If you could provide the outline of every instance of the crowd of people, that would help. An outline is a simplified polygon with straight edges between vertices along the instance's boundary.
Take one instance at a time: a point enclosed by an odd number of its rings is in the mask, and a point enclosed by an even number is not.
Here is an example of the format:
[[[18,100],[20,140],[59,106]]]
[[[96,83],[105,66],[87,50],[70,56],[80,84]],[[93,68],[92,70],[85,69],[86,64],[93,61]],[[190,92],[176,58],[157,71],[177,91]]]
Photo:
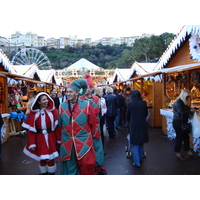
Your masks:
[[[28,139],[27,144],[23,150],[26,155],[40,162],[39,163],[40,174],[55,174],[56,170],[56,164],[54,159],[59,156],[60,158],[60,175],[91,175],[98,174],[102,175],[107,174],[104,164],[104,124],[108,131],[108,135],[111,140],[115,138],[116,132],[122,125],[126,126],[130,135],[130,143],[132,147],[133,159],[133,166],[139,168],[143,159],[144,147],[144,143],[149,142],[148,131],[148,125],[146,118],[148,113],[146,101],[143,100],[141,94],[138,90],[132,90],[128,87],[125,92],[119,89],[112,89],[110,86],[105,89],[101,88],[93,88],[92,77],[87,74],[81,79],[76,79],[67,87],[65,92],[63,93],[54,89],[49,94],[42,92],[35,94],[31,94],[27,113],[28,115],[27,119],[23,122],[22,126],[28,130]],[[182,141],[184,142],[184,148],[187,152],[188,157],[195,157],[189,146],[189,135],[190,131],[183,131],[182,124],[186,123],[191,114],[197,111],[190,108],[190,94],[188,90],[183,90],[179,97],[174,105],[174,116],[173,125],[177,135],[174,151],[177,159],[184,161],[185,159],[180,153]]]
[[[68,86],[65,92],[57,91],[55,88],[50,91],[50,94],[43,92],[36,94],[36,92],[30,92],[27,110],[27,119],[23,122],[22,126],[27,129],[28,135],[27,144],[23,151],[26,155],[40,162],[39,163],[40,174],[55,174],[56,170],[56,166],[54,159],[59,156],[60,158],[60,174],[64,175],[71,174],[79,174],[83,175],[96,174],[108,174],[104,166],[104,123],[108,131],[109,138],[114,138],[118,128],[126,122],[125,107],[125,101],[126,97],[130,96],[130,89],[127,89],[125,96],[122,96],[122,91],[107,87],[106,90],[101,88],[93,88],[92,78],[90,75],[86,74],[83,79],[77,79]]]

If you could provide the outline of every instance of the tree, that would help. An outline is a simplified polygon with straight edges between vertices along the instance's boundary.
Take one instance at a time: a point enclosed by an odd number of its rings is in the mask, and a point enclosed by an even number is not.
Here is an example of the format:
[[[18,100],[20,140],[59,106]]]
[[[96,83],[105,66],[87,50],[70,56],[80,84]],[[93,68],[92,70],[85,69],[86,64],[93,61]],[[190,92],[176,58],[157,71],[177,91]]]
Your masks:
[[[132,52],[130,50],[126,49],[122,52],[122,55],[118,61],[117,64],[117,68],[130,68],[132,64],[134,61],[134,57],[132,56]]]
[[[163,49],[165,48],[163,42],[159,36],[156,36],[154,35],[150,37],[149,44],[150,51],[148,55],[149,55],[149,61],[152,62],[157,62],[160,56],[164,50]]]
[[[175,35],[171,33],[163,33],[162,35],[158,36],[156,36],[154,35],[149,38],[144,38],[136,39],[133,45],[132,50],[132,55],[136,61],[141,62],[157,62],[160,57],[167,47],[174,37]]]
[[[137,59],[137,57],[141,57],[142,54],[144,57],[145,62],[148,62],[148,53],[150,50],[150,45],[149,47],[150,39],[146,37],[145,38],[137,39],[135,41],[133,45],[132,51],[134,52],[134,51],[138,53],[134,53],[136,57]],[[138,61],[140,60],[135,59]]]
[[[163,42],[163,43],[165,47],[165,49],[163,50],[165,50],[174,38],[175,36],[176,35],[172,33],[168,33],[166,32],[162,34],[161,33],[160,37]]]

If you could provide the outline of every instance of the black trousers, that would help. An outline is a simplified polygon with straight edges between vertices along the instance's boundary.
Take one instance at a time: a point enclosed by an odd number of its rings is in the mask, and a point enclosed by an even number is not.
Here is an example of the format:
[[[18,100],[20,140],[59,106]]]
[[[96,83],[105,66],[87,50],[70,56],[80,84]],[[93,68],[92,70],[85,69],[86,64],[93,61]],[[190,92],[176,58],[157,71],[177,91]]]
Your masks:
[[[181,119],[174,119],[173,122],[173,126],[176,132],[176,136],[175,143],[174,151],[178,153],[181,151],[182,141],[184,145],[184,151],[189,151],[190,149],[190,143],[189,139],[190,141],[189,133],[183,133],[181,126]]]
[[[107,116],[106,118],[107,122],[108,130],[109,137],[111,138],[115,136],[115,131],[114,126],[115,116]]]

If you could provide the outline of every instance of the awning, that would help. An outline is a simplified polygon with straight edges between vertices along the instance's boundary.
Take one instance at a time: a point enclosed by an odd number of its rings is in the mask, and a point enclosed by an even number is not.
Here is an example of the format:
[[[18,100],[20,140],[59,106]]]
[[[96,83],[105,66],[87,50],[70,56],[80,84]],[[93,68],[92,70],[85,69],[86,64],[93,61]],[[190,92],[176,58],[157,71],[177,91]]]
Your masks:
[[[160,70],[162,73],[173,73],[185,71],[191,70],[195,69],[200,68],[200,63],[194,63],[192,64],[182,65],[170,68],[164,68]]]
[[[19,80],[28,82],[32,82],[38,84],[43,84],[56,86],[61,87],[66,87],[64,86],[58,85],[54,83],[48,82],[43,81],[35,80],[31,78],[16,74],[9,73],[4,71],[0,71],[0,76],[5,78],[9,78],[8,77],[15,80]]]

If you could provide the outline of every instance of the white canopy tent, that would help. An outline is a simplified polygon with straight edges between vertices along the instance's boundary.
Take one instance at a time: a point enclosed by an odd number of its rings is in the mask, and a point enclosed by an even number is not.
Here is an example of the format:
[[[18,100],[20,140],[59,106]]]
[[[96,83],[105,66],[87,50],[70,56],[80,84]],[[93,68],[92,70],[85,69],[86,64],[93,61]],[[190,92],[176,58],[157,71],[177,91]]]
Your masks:
[[[83,58],[82,58],[76,62],[68,67],[66,68],[69,70],[79,70],[84,68],[90,70],[100,70],[100,66],[99,68],[98,66]]]

